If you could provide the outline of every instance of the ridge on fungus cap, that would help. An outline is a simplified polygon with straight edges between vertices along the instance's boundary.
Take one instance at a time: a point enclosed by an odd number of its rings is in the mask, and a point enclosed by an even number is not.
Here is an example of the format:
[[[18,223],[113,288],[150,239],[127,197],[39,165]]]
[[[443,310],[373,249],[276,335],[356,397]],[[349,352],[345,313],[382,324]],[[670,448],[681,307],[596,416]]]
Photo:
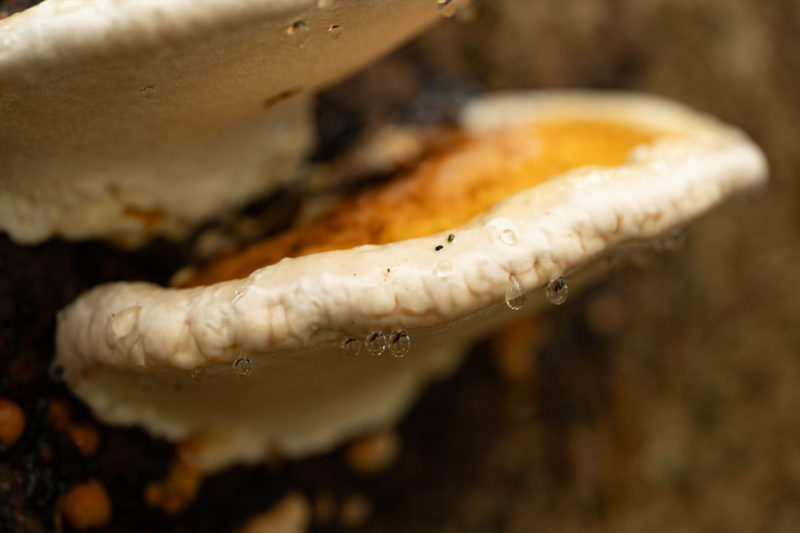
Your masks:
[[[314,134],[309,95],[383,54],[438,18],[432,0],[333,0],[48,0],[0,21],[0,227],[19,243],[32,244],[56,235],[72,239],[106,237],[128,246],[139,245],[158,233],[178,238],[200,222],[225,212],[292,179],[309,152]]]
[[[394,423],[425,382],[454,368],[468,343],[514,315],[525,294],[568,272],[591,267],[592,261],[619,244],[655,238],[701,214],[730,195],[763,184],[767,176],[764,155],[742,132],[684,107],[650,96],[581,92],[537,92],[487,96],[472,103],[463,111],[461,140],[424,159],[415,169],[378,188],[345,201],[320,219],[322,226],[301,226],[243,252],[237,260],[248,265],[257,254],[281,252],[243,275],[213,265],[197,275],[191,288],[169,289],[146,283],[113,283],[90,290],[63,311],[58,325],[56,365],[65,367],[68,384],[104,421],[139,425],[174,440],[203,434],[208,442],[200,466],[209,471],[234,462],[260,461],[270,449],[296,456],[323,450],[356,433]]]

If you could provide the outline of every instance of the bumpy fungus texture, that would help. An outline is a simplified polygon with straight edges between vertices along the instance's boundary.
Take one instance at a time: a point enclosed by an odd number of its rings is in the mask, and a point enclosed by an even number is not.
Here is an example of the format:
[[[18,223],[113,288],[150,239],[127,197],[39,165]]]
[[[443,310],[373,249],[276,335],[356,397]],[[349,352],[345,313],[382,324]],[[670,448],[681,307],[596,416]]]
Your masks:
[[[240,253],[214,262],[183,281],[182,286],[198,286],[245,277],[257,269],[274,263],[285,257],[295,257],[331,250],[346,249],[365,244],[382,244],[429,235],[457,227],[490,208],[505,197],[536,185],[573,168],[591,165],[609,167],[623,164],[634,147],[652,142],[664,133],[634,125],[604,121],[577,121],[561,120],[530,124],[482,136],[464,136],[408,173],[377,189],[367,191],[346,200],[313,222],[296,228],[252,246]]]
[[[680,106],[646,96],[602,93],[531,93],[486,97],[469,105],[461,114],[461,136],[396,181],[343,202],[317,222],[292,231],[263,246],[267,253],[248,251],[228,269],[214,267],[192,280],[201,283],[242,276],[233,280],[180,290],[143,283],[113,283],[92,289],[66,308],[58,325],[56,365],[64,366],[67,383],[105,422],[138,425],[172,440],[209,434],[193,460],[200,471],[211,472],[232,463],[261,461],[275,450],[289,458],[324,450],[348,437],[392,425],[425,383],[452,370],[470,342],[515,316],[504,302],[510,289],[529,292],[568,272],[573,289],[593,275],[592,260],[619,245],[652,238],[701,214],[729,196],[764,183],[767,171],[763,155],[740,131]],[[412,348],[395,359],[392,347],[401,330]],[[252,365],[244,378],[235,362],[245,355]],[[548,301],[542,296],[527,299],[527,310]]]

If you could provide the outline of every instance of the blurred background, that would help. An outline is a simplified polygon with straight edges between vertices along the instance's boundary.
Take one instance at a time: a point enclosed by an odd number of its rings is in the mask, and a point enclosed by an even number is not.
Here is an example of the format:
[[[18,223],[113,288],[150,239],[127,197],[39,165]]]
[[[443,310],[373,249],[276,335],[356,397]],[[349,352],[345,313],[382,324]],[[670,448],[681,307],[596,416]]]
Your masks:
[[[105,481],[115,506],[112,531],[232,531],[293,489],[316,501],[328,494],[335,506],[359,498],[359,521],[315,521],[314,531],[441,532],[619,531],[624,532],[795,532],[800,528],[800,153],[800,2],[787,0],[477,0],[408,45],[322,95],[317,109],[321,140],[315,159],[327,161],[384,123],[447,121],[468,96],[494,90],[575,87],[644,91],[673,98],[743,128],[765,150],[771,167],[771,182],[759,195],[736,200],[685,228],[686,243],[677,253],[647,254],[621,264],[602,281],[545,314],[520,321],[474,348],[466,363],[453,377],[430,388],[396,430],[403,448],[394,466],[377,476],[360,476],[345,465],[343,448],[295,464],[231,470],[208,479],[183,515],[165,516],[141,502],[142,485],[165,475],[172,447],[136,431],[102,427],[73,401],[74,416],[100,428],[104,444],[96,458],[86,459],[65,448],[63,465],[43,464],[32,451],[49,431],[43,421],[50,397],[69,394],[46,377],[55,311],[85,288],[105,279],[165,279],[191,254],[161,241],[137,253],[123,253],[99,244],[68,245],[54,241],[35,248],[18,248],[3,237],[0,244],[1,393],[19,399],[33,428],[24,436],[30,445],[0,461],[1,525],[28,531],[51,531],[54,500],[73,479],[91,474]],[[155,267],[148,258],[166,258]]]

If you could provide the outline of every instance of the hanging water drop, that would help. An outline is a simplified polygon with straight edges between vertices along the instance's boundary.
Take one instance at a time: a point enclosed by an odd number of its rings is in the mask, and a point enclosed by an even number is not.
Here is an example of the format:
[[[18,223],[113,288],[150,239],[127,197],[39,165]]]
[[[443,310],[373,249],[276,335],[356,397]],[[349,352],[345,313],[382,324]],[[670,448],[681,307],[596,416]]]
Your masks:
[[[568,294],[568,287],[566,282],[562,276],[549,282],[546,287],[545,291],[547,299],[554,305],[561,305],[566,301]]]
[[[443,260],[438,263],[436,267],[435,272],[438,278],[442,279],[446,278],[452,274],[454,267],[451,261],[447,260]]]
[[[254,364],[252,360],[248,358],[246,353],[242,352],[234,362],[232,366],[234,371],[238,376],[243,377],[250,375],[253,369]]]
[[[352,356],[356,356],[360,354],[361,348],[361,341],[356,338],[346,338],[340,343],[340,348],[345,355]]]
[[[289,26],[286,31],[287,35],[291,38],[294,44],[299,47],[303,47],[310,34],[309,28],[303,20],[298,20]]]
[[[505,302],[508,307],[513,310],[520,310],[525,303],[526,299],[526,294],[523,288],[515,276],[511,273],[505,292]]]
[[[410,336],[403,330],[396,330],[390,334],[389,341],[389,350],[395,357],[400,358],[404,357],[409,352],[411,344]]]
[[[331,38],[335,40],[337,40],[341,35],[343,31],[342,27],[338,25],[331,25],[328,29],[328,33]]]
[[[499,233],[499,237],[502,242],[509,245],[515,245],[517,241],[517,237],[515,232],[511,229],[506,228]]]
[[[141,93],[144,97],[148,99],[152,98],[155,94],[156,90],[154,86],[146,86],[141,89]]]
[[[382,356],[387,347],[387,339],[382,331],[377,330],[367,335],[366,340],[366,348],[368,353],[375,356]]]
[[[205,369],[201,367],[193,368],[190,372],[190,376],[193,380],[197,381],[201,381],[206,378],[206,373]]]
[[[457,10],[457,0],[437,0],[437,7],[439,14],[447,18],[451,18],[456,14]]]

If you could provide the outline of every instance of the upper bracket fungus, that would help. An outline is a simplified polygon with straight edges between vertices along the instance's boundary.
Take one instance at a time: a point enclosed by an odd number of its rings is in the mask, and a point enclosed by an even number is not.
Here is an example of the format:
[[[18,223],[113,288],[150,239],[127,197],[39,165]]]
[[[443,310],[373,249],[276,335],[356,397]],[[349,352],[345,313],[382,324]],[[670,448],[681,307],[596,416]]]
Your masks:
[[[651,239],[703,213],[732,194],[764,183],[767,167],[761,151],[739,131],[712,118],[657,98],[625,94],[568,92],[507,94],[481,98],[465,108],[456,140],[386,185],[349,199],[320,218],[200,271],[179,290],[143,283],[115,283],[94,288],[66,309],[58,326],[56,364],[65,367],[68,384],[104,421],[139,425],[173,440],[201,434],[207,443],[198,459],[201,469],[212,470],[233,462],[260,460],[274,449],[295,456],[321,450],[356,432],[382,428],[397,418],[425,381],[452,368],[466,344],[522,307],[527,293],[589,263],[609,249],[626,242]]]
[[[377,57],[436,19],[436,6],[428,0],[386,0],[366,6],[362,0],[169,0],[49,0],[0,21],[0,227],[19,243],[36,243],[56,234],[71,239],[104,237],[132,247],[159,233],[177,237],[200,222],[230,210],[294,177],[311,146],[313,131],[308,95]]]

